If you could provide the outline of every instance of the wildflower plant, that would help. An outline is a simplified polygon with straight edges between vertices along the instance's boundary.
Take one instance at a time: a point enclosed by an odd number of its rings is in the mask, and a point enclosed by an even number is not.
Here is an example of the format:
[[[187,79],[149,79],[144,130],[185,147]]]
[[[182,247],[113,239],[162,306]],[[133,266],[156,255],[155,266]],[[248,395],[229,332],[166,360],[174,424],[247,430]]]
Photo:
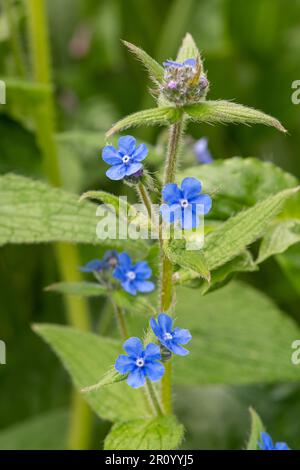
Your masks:
[[[87,401],[100,417],[114,423],[105,440],[105,449],[171,449],[180,447],[184,434],[183,426],[176,417],[173,395],[174,384],[231,383],[236,379],[232,371],[239,371],[242,363],[239,357],[244,353],[249,362],[243,377],[245,383],[248,369],[251,381],[261,382],[260,367],[263,357],[253,365],[253,347],[247,356],[244,349],[255,339],[240,342],[240,351],[230,354],[230,349],[235,344],[221,343],[219,356],[210,352],[211,323],[217,313],[213,303],[209,310],[209,318],[205,324],[201,304],[206,303],[202,296],[223,287],[238,272],[255,271],[263,260],[280,253],[300,241],[299,188],[297,179],[273,166],[254,159],[236,159],[179,169],[179,154],[184,163],[183,143],[188,124],[264,124],[285,133],[285,129],[278,120],[259,111],[230,101],[208,100],[209,84],[201,55],[191,35],[187,33],[175,59],[166,58],[162,65],[135,45],[125,42],[129,50],[141,61],[152,79],[151,93],[156,101],[156,106],[124,117],[107,132],[101,156],[107,165],[106,176],[113,181],[123,181],[134,188],[151,224],[154,202],[160,206],[159,240],[108,239],[95,236],[96,206],[89,199],[118,208],[118,198],[108,192],[95,190],[85,193],[81,199],[65,191],[14,175],[5,175],[1,180],[5,202],[5,231],[0,234],[0,243],[41,242],[72,242],[101,245],[101,255],[92,260],[85,259],[82,266],[72,250],[65,252],[60,244],[56,250],[65,271],[72,270],[73,280],[52,285],[47,289],[65,294],[74,328],[40,324],[34,328],[57,352]],[[139,126],[164,126],[168,128],[168,142],[162,169],[150,177],[148,162],[155,159],[153,148],[138,140],[127,130]],[[102,298],[101,324],[96,334],[90,333],[82,315],[88,297]],[[177,315],[176,290],[181,287],[197,289],[197,304],[191,313],[186,293],[186,308]],[[269,381],[295,376],[296,372],[287,368],[280,352],[275,367],[268,371]],[[253,429],[248,447],[258,451],[262,430],[257,417],[253,415]],[[191,251],[186,247],[192,238],[199,237],[199,229],[204,229],[205,237],[202,249]],[[228,339],[228,319],[221,317],[217,340]],[[171,226],[170,237],[166,239],[161,235],[163,223]],[[52,183],[58,187],[59,180],[52,163]],[[254,257],[250,246],[255,242],[259,243],[258,256]],[[20,205],[15,205],[16,189],[24,196]],[[47,138],[41,136],[47,156],[45,162],[49,165]],[[289,324],[287,336],[296,333]],[[73,301],[73,295],[81,297],[78,305]],[[85,282],[80,279],[80,270],[87,276]],[[278,235],[278,231],[285,234],[284,244]],[[39,216],[47,212],[47,223]],[[90,282],[88,275],[94,275],[95,282]],[[15,230],[18,216],[20,231]],[[128,203],[126,207],[129,213],[133,207]],[[272,349],[267,363],[273,360]],[[272,331],[279,331],[277,323]],[[118,329],[110,317],[115,318]],[[245,314],[243,321],[250,321]],[[267,328],[269,320],[262,325]],[[239,295],[242,288],[236,287]]]

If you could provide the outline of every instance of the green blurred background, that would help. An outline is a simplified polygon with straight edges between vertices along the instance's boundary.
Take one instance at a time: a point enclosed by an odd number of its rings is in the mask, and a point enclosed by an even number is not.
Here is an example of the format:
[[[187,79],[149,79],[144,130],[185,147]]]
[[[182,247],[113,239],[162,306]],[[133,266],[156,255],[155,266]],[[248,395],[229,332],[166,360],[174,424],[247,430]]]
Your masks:
[[[121,44],[120,38],[135,43],[160,61],[174,57],[183,35],[188,31],[193,35],[203,55],[211,86],[209,95],[211,99],[224,98],[255,107],[280,119],[290,134],[285,136],[265,127],[212,126],[190,127],[189,131],[194,138],[208,136],[211,153],[219,159],[235,156],[253,156],[275,163],[300,178],[300,161],[298,157],[300,142],[300,105],[291,104],[292,82],[300,78],[300,0],[253,0],[249,2],[238,0],[47,0],[58,123],[57,143],[65,187],[75,192],[101,187],[115,192],[122,189],[107,179],[99,155],[105,132],[115,120],[129,113],[153,105],[146,72]],[[65,448],[68,431],[71,387],[69,378],[54,355],[30,329],[31,324],[37,322],[65,323],[65,313],[61,298],[43,291],[44,287],[56,281],[59,277],[51,246],[5,246],[0,249],[0,338],[7,343],[7,365],[0,367],[0,448]],[[297,417],[300,412],[300,385],[278,384],[268,386],[195,388],[176,391],[176,405],[180,418],[187,427],[185,448],[234,449],[243,447],[249,426],[248,405],[255,406],[270,430],[293,447],[300,447]],[[36,178],[43,178],[39,148],[24,106],[21,112],[11,108],[0,104],[0,173],[12,172]],[[266,293],[285,311],[300,322],[300,285],[290,283],[273,260],[264,263],[259,273],[248,275],[247,280]],[[4,77],[16,75],[10,31],[1,0],[0,33],[0,76]],[[15,23],[19,29],[26,66],[30,70],[26,21],[26,0],[12,2]],[[89,447],[99,448],[110,425],[95,417],[93,438]],[[137,137],[155,145],[162,137],[156,129],[140,129],[134,132]],[[81,255],[83,262],[102,251],[82,246]],[[91,307],[94,324],[98,323],[102,307],[92,300]],[[298,246],[291,250],[291,256],[300,258]]]

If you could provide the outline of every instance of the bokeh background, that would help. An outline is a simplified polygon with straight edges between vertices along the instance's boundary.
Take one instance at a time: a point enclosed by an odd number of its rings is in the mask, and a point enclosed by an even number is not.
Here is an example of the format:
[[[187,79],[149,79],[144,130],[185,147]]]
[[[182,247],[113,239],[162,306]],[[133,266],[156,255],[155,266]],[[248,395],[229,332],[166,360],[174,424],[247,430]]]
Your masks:
[[[193,35],[203,55],[211,86],[209,97],[229,99],[260,109],[280,119],[290,134],[285,136],[265,127],[217,126],[189,127],[189,133],[195,138],[208,136],[211,153],[217,160],[235,156],[253,156],[275,163],[300,178],[300,105],[291,104],[292,82],[300,78],[300,0],[252,0],[247,2],[239,0],[48,0],[47,4],[57,117],[57,143],[65,188],[80,193],[87,189],[103,188],[112,192],[123,191],[122,187],[106,179],[100,157],[100,149],[104,141],[104,133],[119,117],[153,105],[147,74],[121,43],[120,38],[135,43],[160,61],[174,57],[183,35],[188,31]],[[69,377],[52,352],[31,330],[30,325],[37,322],[65,323],[63,299],[42,289],[60,278],[51,245],[24,246],[7,246],[0,248],[0,338],[7,343],[7,365],[0,367],[0,448],[66,448],[69,434],[71,387]],[[249,426],[248,406],[252,404],[262,416],[267,427],[293,447],[299,448],[300,385],[294,384],[263,385],[234,387],[228,386],[176,390],[176,410],[188,429],[184,448],[237,449],[244,445]],[[0,105],[0,173],[10,172],[43,179],[39,147],[29,121],[9,105]],[[259,273],[247,275],[247,280],[266,293],[288,314],[300,322],[300,276],[288,279],[273,260],[264,262]],[[1,0],[0,21],[0,78],[17,75],[13,54],[13,45],[8,19],[4,13],[5,1]],[[30,79],[26,19],[26,1],[12,1],[14,18],[21,39],[26,74]],[[94,417],[92,438],[88,447],[99,448],[110,425]],[[140,129],[134,132],[138,138],[157,146],[164,134],[154,129]],[[90,305],[95,329],[102,314],[102,305],[94,301]],[[80,247],[82,262],[102,252],[88,247]],[[300,249],[298,245],[290,251],[290,256],[300,264]]]

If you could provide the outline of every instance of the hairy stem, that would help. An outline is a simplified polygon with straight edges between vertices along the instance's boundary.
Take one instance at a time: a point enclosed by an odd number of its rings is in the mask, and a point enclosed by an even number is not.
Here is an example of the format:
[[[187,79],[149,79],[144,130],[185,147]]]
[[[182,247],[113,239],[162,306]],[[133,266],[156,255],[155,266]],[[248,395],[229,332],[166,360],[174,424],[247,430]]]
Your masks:
[[[129,338],[129,334],[127,326],[124,312],[122,308],[120,307],[111,299],[112,304],[114,309],[117,322],[120,334],[122,338],[122,339],[126,340]]]
[[[162,410],[161,405],[160,403],[154,387],[151,381],[147,379],[146,382],[146,387],[145,385],[147,395],[153,409],[153,410],[157,416],[162,416],[163,414]]]
[[[49,40],[44,0],[27,0],[28,31],[34,81],[52,86]],[[43,158],[44,171],[49,183],[55,186],[62,186],[62,180],[60,172],[58,154],[55,139],[55,109],[53,96],[50,92],[48,96],[40,105],[35,115],[36,132]],[[89,408],[85,401],[75,392],[72,401],[72,414],[68,442],[68,448],[73,449],[85,449],[89,448],[91,433],[91,424],[92,416]],[[80,281],[80,275],[78,271],[79,261],[78,251],[74,245],[55,244],[55,252],[61,278],[66,281]],[[88,306],[85,299],[75,300],[69,296],[65,296],[65,306],[69,323],[77,328],[88,330],[90,326]]]
[[[180,147],[180,143],[184,128],[184,123],[183,120],[174,124],[170,127],[166,166],[165,167],[163,186],[169,183],[174,183],[177,165],[177,159]],[[161,277],[160,280],[160,308],[161,312],[166,312],[171,308],[173,297],[173,285],[172,281],[173,267],[171,261],[164,255],[162,236],[160,238]],[[165,413],[172,413],[172,392],[171,383],[172,367],[170,361],[165,364],[165,373],[162,379],[161,397]]]
[[[144,204],[147,210],[150,220],[151,220],[152,214],[152,202],[149,194],[147,189],[143,184],[142,182],[139,182],[137,186],[137,191],[139,196],[141,200]]]

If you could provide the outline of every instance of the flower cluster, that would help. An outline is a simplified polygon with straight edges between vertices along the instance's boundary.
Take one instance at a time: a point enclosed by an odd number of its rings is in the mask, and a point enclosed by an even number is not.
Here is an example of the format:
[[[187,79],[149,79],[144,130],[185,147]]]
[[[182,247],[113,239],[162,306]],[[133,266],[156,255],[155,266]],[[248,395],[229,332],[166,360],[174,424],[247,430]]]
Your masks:
[[[93,272],[99,281],[104,280],[101,276],[102,273],[113,270],[112,275],[115,280],[119,281],[123,289],[131,295],[136,295],[137,292],[146,293],[151,292],[155,287],[154,283],[148,280],[152,277],[152,271],[147,262],[143,261],[133,264],[129,255],[125,252],[118,254],[114,249],[106,252],[101,260],[97,259],[92,260],[79,269],[83,272]]]
[[[261,450],[290,450],[290,449],[286,443],[282,442],[278,442],[274,444],[272,439],[270,435],[266,432],[262,432],[261,435],[261,440],[258,444]]]
[[[107,171],[106,174],[111,180],[120,180],[127,177],[139,176],[142,174],[143,166],[142,162],[146,157],[148,153],[148,148],[144,143],[137,146],[135,138],[129,135],[128,136],[120,137],[118,141],[118,149],[110,145],[105,146],[102,152],[102,159],[111,166]]]
[[[202,73],[202,69],[200,60],[191,58],[186,60],[182,63],[169,60],[163,63],[165,70],[163,83],[160,87],[160,91],[167,100],[180,106],[199,102],[201,98],[204,98],[208,90],[209,84],[206,76]]]
[[[188,177],[183,180],[180,189],[176,183],[167,184],[163,189],[162,193],[165,204],[162,204],[160,210],[164,221],[168,223],[173,223],[178,220],[180,225],[183,229],[192,229],[197,228],[200,224],[200,216],[207,214],[210,210],[212,206],[212,201],[210,196],[206,194],[201,194],[202,186],[200,181],[192,177]]]
[[[128,374],[127,381],[128,385],[134,388],[138,388],[146,384],[146,378],[154,382],[161,379],[165,370],[164,365],[157,361],[163,361],[163,353],[162,349],[166,348],[169,351],[177,355],[184,356],[190,353],[180,345],[186,344],[190,341],[192,337],[189,331],[185,329],[177,328],[173,329],[173,321],[171,317],[163,313],[158,316],[157,322],[153,317],[150,321],[150,325],[154,333],[160,344],[160,347],[153,343],[148,344],[144,349],[142,341],[139,338],[133,337],[129,339],[124,343],[123,348],[127,352],[127,356],[122,354],[116,359],[115,368],[121,374]]]

